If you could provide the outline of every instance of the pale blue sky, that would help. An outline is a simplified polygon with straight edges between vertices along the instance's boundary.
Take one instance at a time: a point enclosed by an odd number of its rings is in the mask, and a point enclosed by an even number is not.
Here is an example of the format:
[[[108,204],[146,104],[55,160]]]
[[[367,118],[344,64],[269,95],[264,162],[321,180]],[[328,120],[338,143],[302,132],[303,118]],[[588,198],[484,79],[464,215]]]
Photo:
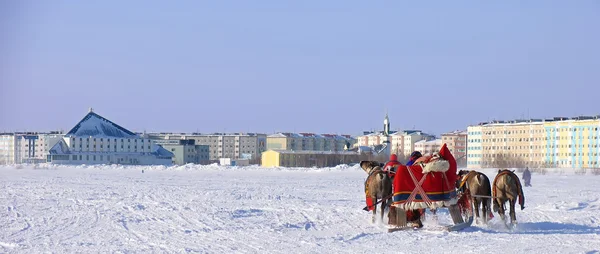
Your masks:
[[[264,132],[286,131],[359,134],[362,130],[381,129],[384,115],[388,109],[393,129],[417,128],[437,134],[491,119],[513,119],[529,115],[536,118],[600,113],[600,1],[592,1],[214,1],[108,1],[1,1],[0,13],[0,131],[69,129],[93,107],[96,112],[133,131]]]

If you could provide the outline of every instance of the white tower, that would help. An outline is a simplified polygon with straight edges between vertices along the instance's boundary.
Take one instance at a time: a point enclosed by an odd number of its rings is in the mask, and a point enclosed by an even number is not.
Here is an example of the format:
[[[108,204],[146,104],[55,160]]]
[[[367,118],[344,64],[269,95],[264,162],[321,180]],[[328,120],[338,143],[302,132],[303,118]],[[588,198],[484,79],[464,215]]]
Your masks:
[[[382,142],[385,147],[385,154],[386,156],[390,156],[391,152],[391,144],[389,140],[390,139],[389,134],[390,136],[390,124],[388,115],[387,112],[384,121],[384,127],[383,134],[385,138],[386,139]]]
[[[389,136],[390,134],[390,124],[388,115],[387,112],[384,120],[384,127],[383,131],[385,136]]]

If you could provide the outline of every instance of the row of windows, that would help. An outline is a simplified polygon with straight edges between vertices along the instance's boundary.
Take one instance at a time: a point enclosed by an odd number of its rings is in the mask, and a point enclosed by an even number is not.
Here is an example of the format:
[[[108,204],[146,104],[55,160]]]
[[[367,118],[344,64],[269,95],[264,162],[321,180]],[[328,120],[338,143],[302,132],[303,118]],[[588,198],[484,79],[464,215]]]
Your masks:
[[[551,129],[553,128],[546,129],[551,132],[557,132],[557,130],[561,132],[574,131],[579,131],[581,132],[585,130],[592,131],[598,131],[598,128],[596,127],[575,127],[571,128],[565,127],[558,127],[558,128]]]
[[[555,162],[553,161],[548,163],[551,163],[549,164],[564,165],[583,165],[585,164],[581,161],[574,161],[576,162],[570,161],[559,161]],[[600,162],[596,161],[591,161],[586,164],[590,165],[600,165]]]
[[[556,128],[548,128],[545,130],[539,130],[541,129],[533,130],[513,130],[493,131],[489,131],[483,132],[483,134],[487,135],[506,134],[504,135],[521,134],[541,134],[549,132],[578,132],[576,131],[583,132],[584,130],[593,131],[598,131],[598,127],[560,127]],[[468,132],[468,135],[482,135],[482,132],[478,131],[480,132]]]
[[[579,136],[571,136],[570,138],[565,136],[560,136],[562,137],[553,137],[547,138],[549,137],[529,138],[497,138],[483,139],[484,144],[485,143],[494,142],[529,142],[542,141],[546,141],[569,140],[577,140],[575,139],[582,140],[597,140],[600,138],[597,136],[589,136],[585,137]],[[483,141],[480,139],[469,139],[470,144],[471,143],[480,143]]]
[[[101,142],[105,141],[104,140],[104,138],[98,138],[100,139],[95,138],[89,139],[91,138],[86,138],[85,141],[89,143],[91,139],[94,143],[95,142],[98,140]],[[110,143],[112,139],[115,143],[116,142],[119,140],[121,142],[125,142],[125,139],[113,139],[107,138],[106,141]],[[148,142],[150,142],[150,140],[141,139],[133,139],[134,141],[134,143],[136,143],[140,140],[141,143]],[[70,139],[74,142],[76,141],[76,138],[74,137]],[[84,140],[83,138],[79,138],[79,142],[83,142]],[[130,143],[132,139],[126,139],[128,140],[126,141]]]
[[[554,156],[570,156],[568,157],[575,156],[596,156],[600,155],[599,153],[596,153],[589,152],[585,153],[532,153],[510,154],[485,154],[479,155],[481,154],[474,155],[476,154],[471,154],[467,157],[482,157],[486,158],[507,157],[521,157],[526,158],[533,157]]]
[[[583,165],[581,164],[586,165],[580,161],[579,163],[570,161],[560,161],[556,162],[552,161],[548,162],[540,161],[534,161],[532,162],[527,162],[527,164],[532,165],[544,165],[548,164],[555,165],[563,165],[561,166],[568,165],[574,165],[572,164],[578,165],[576,164]],[[469,161],[466,163],[469,165],[478,165],[483,164],[484,166],[491,165],[495,165],[495,163],[493,162],[470,161]],[[591,161],[586,164],[590,165],[600,165],[600,162],[596,161]],[[508,161],[510,162],[505,162],[510,165],[510,164],[515,165],[519,163],[520,162],[512,162]]]

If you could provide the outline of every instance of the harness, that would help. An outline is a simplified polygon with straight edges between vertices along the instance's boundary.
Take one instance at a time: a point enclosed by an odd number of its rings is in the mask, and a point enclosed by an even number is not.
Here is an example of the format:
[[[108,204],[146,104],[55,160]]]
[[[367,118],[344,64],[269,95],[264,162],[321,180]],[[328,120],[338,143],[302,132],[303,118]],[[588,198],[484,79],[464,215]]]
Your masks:
[[[471,177],[477,175],[477,172],[473,170],[472,169],[469,173],[462,177],[461,181],[458,187],[459,190],[463,189],[464,187],[468,187],[467,180]]]
[[[368,189],[369,189],[368,186],[369,181],[372,176],[377,174],[380,173],[386,173],[383,170],[379,169],[372,169],[367,177],[365,181],[365,193],[367,197],[371,197],[370,196]]]
[[[519,202],[522,211],[525,207],[524,206],[524,196],[521,184],[517,175],[513,172],[505,169],[500,172],[495,178],[493,184],[492,192],[492,196],[497,197],[496,194],[496,190],[497,186],[496,185],[497,181],[500,177],[501,176],[505,175],[509,175],[514,181],[517,186],[518,196]],[[499,206],[500,205],[496,199],[494,199],[494,203]]]

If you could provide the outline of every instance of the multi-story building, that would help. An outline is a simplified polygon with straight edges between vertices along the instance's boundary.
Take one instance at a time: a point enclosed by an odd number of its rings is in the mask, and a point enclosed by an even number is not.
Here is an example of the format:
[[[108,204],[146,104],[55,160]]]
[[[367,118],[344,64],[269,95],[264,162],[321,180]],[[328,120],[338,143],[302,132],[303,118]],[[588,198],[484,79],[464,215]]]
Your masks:
[[[422,140],[415,142],[414,146],[414,150],[422,153],[422,155],[431,155],[435,152],[439,152],[443,143],[441,139],[436,139],[432,140]]]
[[[120,126],[97,114],[90,109],[90,112],[50,149],[47,158],[47,162],[61,164],[117,164],[140,165],[171,165],[173,154],[159,145],[154,144],[147,137],[136,134]]]
[[[282,150],[291,150],[298,151],[305,150],[302,146],[307,144],[303,143],[304,138],[302,135],[295,133],[284,133],[280,132],[282,133],[278,133],[272,134],[267,136],[267,149]]]
[[[163,140],[154,140],[155,143],[160,145],[167,150],[174,154],[173,163],[177,165],[183,165],[191,163],[194,164],[206,164],[210,163],[209,145],[196,145],[195,140],[191,139],[187,140],[169,140],[165,139]]]
[[[553,121],[545,121],[543,125],[545,133],[543,133],[544,143],[539,145],[544,148],[541,157],[547,167],[554,167],[591,168],[596,168],[600,167],[600,116],[582,116],[573,118],[554,118]]]
[[[50,148],[56,144],[64,136],[59,132],[40,133],[34,132],[24,132],[22,133],[8,133],[0,134],[0,164],[40,163],[45,162]]]
[[[15,156],[15,148],[16,144],[15,140],[15,134],[13,133],[4,133],[0,134],[0,165],[5,164],[15,164],[16,159]]]
[[[600,153],[598,141],[600,124],[600,115],[591,117],[577,117],[573,118],[557,117],[550,119],[536,119],[508,121],[496,121],[488,123],[482,123],[476,126],[469,126],[468,131],[469,135],[468,142],[469,153],[467,166],[472,168],[487,167],[566,167],[579,168],[598,167],[600,162],[598,155]]]
[[[193,139],[196,145],[208,145],[210,154],[209,159],[212,162],[218,162],[220,158],[259,160],[260,158],[260,154],[266,150],[267,139],[265,134],[251,133],[214,133],[210,134],[192,133],[191,134],[183,133],[176,134],[172,133],[162,133],[158,134],[148,134],[154,140],[168,139],[172,140]]]
[[[307,151],[343,151],[345,148],[354,146],[357,140],[348,135],[326,134],[302,133],[277,133],[267,136],[267,149],[280,150]]]
[[[445,133],[441,135],[442,142],[446,144],[449,150],[453,155],[456,159],[458,166],[461,167],[466,166],[467,158],[466,159],[467,153],[467,141],[468,131],[454,131],[452,132]]]
[[[363,135],[357,137],[357,146],[370,146],[370,147],[382,144],[387,141],[391,143],[390,137],[391,139],[391,136],[387,136],[381,132],[363,132]],[[393,133],[390,135],[394,135]]]
[[[483,156],[482,149],[482,125],[477,125],[473,126],[468,126],[467,131],[467,168],[482,168],[482,160]]]
[[[395,140],[401,140],[402,143],[394,143],[394,139],[392,137],[392,147],[401,148],[395,153],[399,154],[403,154],[404,156],[408,156],[414,151],[418,151],[415,148],[415,143],[423,140],[426,141],[430,141],[435,139],[435,136],[430,134],[425,133],[419,130],[406,130],[408,131],[398,132],[391,136],[397,135],[402,137]]]

